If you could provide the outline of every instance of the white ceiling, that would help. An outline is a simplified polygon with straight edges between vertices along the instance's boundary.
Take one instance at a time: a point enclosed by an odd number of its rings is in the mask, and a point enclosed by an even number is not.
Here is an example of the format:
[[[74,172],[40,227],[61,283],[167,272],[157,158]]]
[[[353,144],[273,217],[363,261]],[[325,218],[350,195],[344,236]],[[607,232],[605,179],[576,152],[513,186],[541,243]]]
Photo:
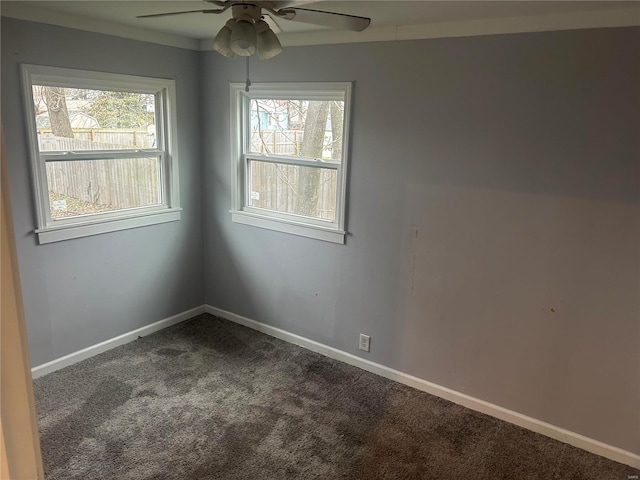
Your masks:
[[[594,1],[376,1],[320,1],[304,4],[308,8],[371,17],[371,26],[363,32],[346,32],[285,20],[278,20],[283,32],[279,36],[284,45],[297,45],[425,38],[581,28],[640,25],[640,2]],[[1,1],[0,8],[2,15],[77,28],[194,49],[208,49],[212,39],[230,16],[229,11],[219,15],[197,13],[168,17],[137,19],[137,15],[175,11],[218,8],[204,1],[179,0],[153,1],[139,0],[117,1],[48,1]]]

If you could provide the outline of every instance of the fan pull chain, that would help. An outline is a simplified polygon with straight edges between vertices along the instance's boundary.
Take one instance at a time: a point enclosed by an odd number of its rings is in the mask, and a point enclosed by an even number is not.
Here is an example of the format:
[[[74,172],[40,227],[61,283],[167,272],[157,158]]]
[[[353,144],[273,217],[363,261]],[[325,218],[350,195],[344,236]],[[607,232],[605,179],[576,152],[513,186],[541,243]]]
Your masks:
[[[249,56],[246,57],[246,77],[245,92],[249,93],[249,87],[251,86],[251,82],[249,76]]]

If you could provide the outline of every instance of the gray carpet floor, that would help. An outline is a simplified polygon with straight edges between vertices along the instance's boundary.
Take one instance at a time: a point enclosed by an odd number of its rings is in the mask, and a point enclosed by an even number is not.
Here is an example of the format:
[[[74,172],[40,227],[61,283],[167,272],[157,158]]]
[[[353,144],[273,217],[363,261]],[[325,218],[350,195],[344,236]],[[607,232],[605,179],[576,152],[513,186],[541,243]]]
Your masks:
[[[203,315],[35,380],[35,392],[46,480],[163,480],[394,479],[480,480],[517,479],[626,480],[638,471],[320,355],[209,315]]]

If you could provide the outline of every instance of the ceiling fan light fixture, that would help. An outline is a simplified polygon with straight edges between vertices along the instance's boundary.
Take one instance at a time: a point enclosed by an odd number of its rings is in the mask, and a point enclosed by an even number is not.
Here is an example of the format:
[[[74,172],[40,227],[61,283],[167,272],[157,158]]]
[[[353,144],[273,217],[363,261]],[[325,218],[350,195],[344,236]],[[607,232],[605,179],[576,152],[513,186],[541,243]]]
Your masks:
[[[302,3],[309,3],[309,0],[300,1],[252,0],[205,0],[222,8],[168,12],[137,16],[137,18],[160,17],[195,13],[220,14],[231,8],[232,18],[218,33],[211,48],[230,59],[237,55],[248,57],[257,52],[261,59],[269,59],[281,53],[282,47],[275,32],[282,32],[275,19],[283,19],[335,28],[340,28],[352,31],[362,31],[372,23],[370,18],[334,12],[301,8],[295,5]]]
[[[213,43],[212,48],[219,53],[229,58],[233,58],[237,55],[231,50],[231,40],[232,30],[236,23],[235,19],[231,19],[226,22],[224,27],[220,30],[215,38]]]
[[[236,55],[245,56],[251,56],[256,52],[257,46],[257,37],[256,30],[251,17],[247,16],[243,16],[237,20],[230,37],[230,48]]]
[[[282,47],[275,33],[270,28],[268,24],[263,19],[255,23],[255,29],[257,33],[257,51],[260,59],[265,60],[272,58],[282,52]]]

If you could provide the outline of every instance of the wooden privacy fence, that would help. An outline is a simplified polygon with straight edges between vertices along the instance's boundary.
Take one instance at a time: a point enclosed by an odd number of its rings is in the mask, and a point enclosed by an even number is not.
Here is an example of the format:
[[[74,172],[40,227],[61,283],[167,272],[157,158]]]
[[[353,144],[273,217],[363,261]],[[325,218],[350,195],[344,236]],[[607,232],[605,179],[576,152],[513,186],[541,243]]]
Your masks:
[[[299,155],[303,139],[303,130],[263,130],[261,131],[253,131],[251,135],[251,149],[252,153],[295,155]]]
[[[49,191],[96,205],[104,205],[117,209],[154,205],[160,203],[159,167],[157,157],[150,158],[49,162],[46,166]],[[336,170],[259,162],[253,162],[251,172],[251,205],[287,213],[310,214],[304,211],[304,200],[301,196],[301,190],[312,170],[319,174],[312,181],[317,187],[317,203],[313,216],[333,221],[335,217],[337,193],[337,175]],[[75,138],[66,138],[53,136],[50,129],[38,129],[40,151],[107,150],[133,148],[152,148],[152,137],[145,131],[135,130],[74,129]],[[272,130],[252,133],[252,152],[289,155],[299,155],[304,133],[299,130]]]
[[[308,167],[303,167],[285,164],[278,164],[253,161],[251,168],[251,206],[266,208],[285,213],[306,214],[331,221],[335,221],[337,190],[337,170]],[[319,175],[314,181],[317,185],[318,198],[315,207],[315,214],[304,210],[306,206],[301,196],[302,182],[302,176],[310,174],[309,170],[319,170]]]
[[[154,136],[149,134],[146,130],[134,129],[73,129],[74,138],[69,138],[53,136],[51,128],[38,128],[38,137],[41,151],[99,150],[134,148],[154,148]]]
[[[319,168],[313,181],[317,186],[317,204],[311,213],[302,196],[303,183],[309,183],[309,177],[316,168],[254,161],[251,168],[251,206],[265,208],[288,213],[305,214],[332,221],[335,219],[337,192],[337,175],[335,170]],[[264,130],[262,131],[253,131],[251,137],[251,152],[256,153],[295,156],[300,154],[303,140],[303,130]]]
[[[112,209],[120,209],[154,205],[160,203],[159,165],[156,157],[144,158],[46,162],[47,178],[49,191],[96,205],[108,206]],[[111,150],[141,148],[152,148],[152,138],[146,130],[106,129],[74,129],[74,138],[52,136],[50,129],[38,129],[38,138],[40,151],[68,151]]]
[[[160,204],[159,174],[157,157],[152,158],[118,159],[82,161],[48,162],[46,166],[48,186],[49,191],[96,205],[107,205],[115,209],[121,209]]]

